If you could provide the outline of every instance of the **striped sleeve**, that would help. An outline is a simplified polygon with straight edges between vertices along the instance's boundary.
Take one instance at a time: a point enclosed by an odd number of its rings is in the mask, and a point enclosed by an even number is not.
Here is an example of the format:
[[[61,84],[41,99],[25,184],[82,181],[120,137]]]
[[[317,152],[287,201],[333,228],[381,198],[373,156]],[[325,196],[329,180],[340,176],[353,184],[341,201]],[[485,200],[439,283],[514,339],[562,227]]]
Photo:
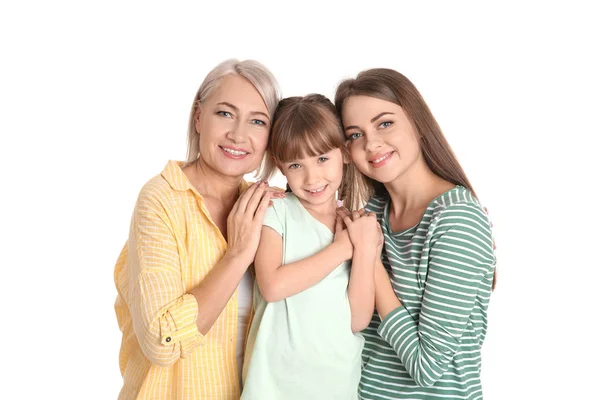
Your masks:
[[[486,215],[476,204],[453,204],[441,212],[432,226],[432,232],[425,245],[430,250],[422,255],[429,258],[420,262],[428,262],[428,272],[418,321],[416,321],[402,305],[386,316],[379,328],[378,332],[393,348],[415,383],[420,386],[431,386],[444,374],[458,349],[470,315],[473,311],[477,294],[487,283],[486,275],[493,269],[495,263],[490,225]]]
[[[170,366],[194,348],[204,343],[205,338],[199,331],[196,324],[198,305],[194,296],[186,293],[181,274],[180,260],[177,246],[168,216],[157,198],[143,191],[135,208],[129,237],[129,280],[132,284],[129,301],[134,331],[143,352],[152,363],[162,366]]]

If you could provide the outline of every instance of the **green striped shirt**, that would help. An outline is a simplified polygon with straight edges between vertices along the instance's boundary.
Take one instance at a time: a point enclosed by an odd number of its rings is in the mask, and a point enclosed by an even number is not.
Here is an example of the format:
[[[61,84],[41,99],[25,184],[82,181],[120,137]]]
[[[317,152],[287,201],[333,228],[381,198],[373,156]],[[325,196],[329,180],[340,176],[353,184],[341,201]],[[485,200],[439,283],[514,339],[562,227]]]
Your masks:
[[[375,197],[367,204],[366,209],[376,213],[384,234],[385,242],[382,259],[391,276],[392,285],[402,305],[387,315],[382,322],[376,312],[369,326],[363,332],[366,341],[363,356],[364,367],[358,391],[362,399],[482,399],[482,391],[480,379],[481,361],[481,348],[487,329],[487,309],[490,296],[495,262],[490,224],[484,209],[466,188],[458,186],[435,198],[428,206],[421,221],[416,226],[400,232],[392,232],[389,226],[389,198]]]

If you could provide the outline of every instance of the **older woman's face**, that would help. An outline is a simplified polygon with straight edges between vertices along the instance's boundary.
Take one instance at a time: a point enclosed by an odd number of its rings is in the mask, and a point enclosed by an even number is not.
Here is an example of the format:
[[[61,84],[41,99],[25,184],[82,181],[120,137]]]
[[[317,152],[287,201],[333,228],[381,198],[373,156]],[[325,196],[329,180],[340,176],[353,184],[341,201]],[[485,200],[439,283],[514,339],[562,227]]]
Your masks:
[[[234,75],[225,77],[214,91],[200,106],[199,111],[196,115],[196,129],[200,136],[200,164],[223,176],[241,178],[244,174],[254,171],[261,162],[267,145],[271,122],[268,110],[261,96],[251,83],[241,77]]]

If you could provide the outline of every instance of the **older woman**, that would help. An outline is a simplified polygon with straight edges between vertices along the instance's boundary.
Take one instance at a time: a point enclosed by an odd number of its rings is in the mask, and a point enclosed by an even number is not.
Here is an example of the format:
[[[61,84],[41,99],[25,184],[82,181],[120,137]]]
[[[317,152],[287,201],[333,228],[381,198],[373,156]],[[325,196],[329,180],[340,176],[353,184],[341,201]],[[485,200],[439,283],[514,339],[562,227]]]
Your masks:
[[[207,76],[198,91],[191,110],[188,135],[188,158],[185,163],[169,161],[161,174],[153,178],[142,188],[133,213],[129,238],[115,266],[115,279],[118,295],[115,307],[120,328],[123,334],[120,356],[120,367],[124,382],[119,399],[239,399],[241,362],[251,307],[252,277],[248,269],[256,253],[264,214],[273,195],[264,181],[249,185],[242,179],[244,175],[257,169],[263,161],[273,114],[279,99],[278,85],[271,73],[258,62],[229,60],[216,66]]]

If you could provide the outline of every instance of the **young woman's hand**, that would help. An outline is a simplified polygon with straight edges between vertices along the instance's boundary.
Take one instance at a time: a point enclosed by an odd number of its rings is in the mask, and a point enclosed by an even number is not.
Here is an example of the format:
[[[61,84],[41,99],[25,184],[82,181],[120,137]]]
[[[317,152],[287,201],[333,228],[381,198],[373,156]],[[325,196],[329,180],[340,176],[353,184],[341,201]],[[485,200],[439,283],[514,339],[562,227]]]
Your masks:
[[[342,208],[338,215],[342,216],[345,225],[349,233],[350,239],[355,247],[362,247],[378,249],[380,254],[381,250],[382,240],[381,228],[374,213],[368,213],[363,209],[351,212]]]
[[[338,243],[346,260],[351,259],[353,255],[353,245],[350,239],[348,231],[344,226],[342,218],[338,215],[336,218],[336,223],[334,237],[334,243]]]
[[[227,226],[228,246],[227,255],[231,257],[241,257],[243,261],[249,265],[253,262],[259,243],[263,219],[273,193],[265,182],[258,182],[251,185],[238,199],[234,205],[227,219]]]

